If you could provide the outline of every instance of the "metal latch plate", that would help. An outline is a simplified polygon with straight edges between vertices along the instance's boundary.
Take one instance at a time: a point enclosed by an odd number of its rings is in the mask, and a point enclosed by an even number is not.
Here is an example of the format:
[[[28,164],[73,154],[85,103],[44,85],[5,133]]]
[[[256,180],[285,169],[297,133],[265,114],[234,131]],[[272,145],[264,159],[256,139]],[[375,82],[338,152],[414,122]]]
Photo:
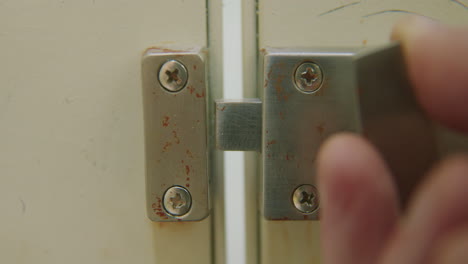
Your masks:
[[[142,65],[143,98],[144,106],[146,159],[146,177],[147,211],[148,217],[153,221],[188,221],[201,220],[209,215],[209,183],[207,129],[207,90],[204,51],[200,49],[177,51],[162,49],[148,49],[144,56]],[[169,69],[163,69],[168,62],[175,63],[177,67],[170,65]]]
[[[350,70],[353,53],[348,51],[337,51],[332,53],[300,51],[302,52],[267,49],[263,58],[264,65],[263,78],[263,142],[262,146],[263,180],[263,206],[265,218],[269,220],[314,220],[318,218],[319,206],[319,198],[316,192],[316,160],[319,147],[326,137],[338,131],[358,131],[356,110],[354,106],[356,86],[353,81],[354,76]],[[323,73],[321,86],[315,93],[306,93],[296,88],[294,79],[295,73],[299,66],[310,61],[321,67]],[[294,205],[294,200],[304,200],[302,206]],[[306,186],[310,191],[306,192]]]
[[[303,220],[318,219],[320,203],[316,188],[316,161],[319,148],[325,138],[334,133],[346,131],[361,133],[376,147],[386,161],[395,178],[396,183],[404,200],[438,157],[437,143],[431,123],[421,110],[415,99],[406,74],[401,47],[394,43],[382,48],[365,52],[347,51],[321,51],[267,49],[263,56],[263,108],[262,149],[263,189],[262,200],[265,219],[273,220]],[[313,65],[321,69],[319,78],[316,70],[307,69],[298,73],[304,64]],[[321,80],[321,87],[310,84],[308,79]],[[298,86],[298,75],[307,85]]]

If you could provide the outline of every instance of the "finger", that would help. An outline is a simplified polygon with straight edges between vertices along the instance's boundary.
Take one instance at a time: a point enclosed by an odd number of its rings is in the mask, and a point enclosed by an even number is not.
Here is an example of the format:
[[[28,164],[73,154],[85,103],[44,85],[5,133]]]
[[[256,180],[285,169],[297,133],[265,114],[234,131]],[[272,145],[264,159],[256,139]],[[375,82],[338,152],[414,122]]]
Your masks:
[[[324,263],[329,264],[356,263],[363,264],[375,262],[388,236],[395,224],[398,213],[398,201],[394,185],[387,169],[377,153],[370,144],[360,137],[349,134],[341,134],[333,137],[325,143],[319,154],[318,163],[318,180],[322,203],[321,208],[321,226],[322,244],[324,255]]]
[[[410,204],[407,217],[401,224],[396,234],[390,241],[387,252],[385,252],[382,263],[387,264],[422,264],[431,263],[431,252],[434,250],[436,242],[441,239],[444,235],[468,223],[468,199],[466,199],[466,192],[468,185],[468,157],[460,156],[444,162],[437,168],[431,172],[427,181],[416,192],[413,200]]]
[[[434,259],[435,259],[434,264],[464,264],[468,263],[468,228],[465,226],[464,228],[457,230],[446,237],[443,240],[439,245],[438,249],[436,251]]]
[[[391,37],[402,42],[410,78],[413,84],[416,95],[425,110],[434,118],[453,128],[468,132],[468,109],[466,105],[468,99],[468,28],[458,28],[445,26],[427,18],[417,17],[412,17],[397,24]]]

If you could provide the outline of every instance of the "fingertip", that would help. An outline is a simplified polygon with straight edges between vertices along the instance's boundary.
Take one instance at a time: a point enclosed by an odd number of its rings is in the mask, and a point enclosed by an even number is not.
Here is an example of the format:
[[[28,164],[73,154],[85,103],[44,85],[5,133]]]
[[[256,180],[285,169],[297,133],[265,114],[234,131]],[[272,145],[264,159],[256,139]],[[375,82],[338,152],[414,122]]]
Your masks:
[[[320,192],[322,193],[323,199],[327,199],[329,193],[328,189],[333,189],[332,193],[343,194],[354,191],[352,189],[365,183],[355,182],[363,179],[353,172],[360,169],[354,166],[360,166],[361,162],[355,159],[367,158],[367,149],[366,142],[358,136],[350,133],[340,133],[332,136],[324,143],[319,152],[318,159],[318,179]],[[346,187],[346,190],[340,190]]]
[[[453,231],[447,235],[440,241],[436,250],[433,258],[435,264],[462,264],[468,262],[468,227],[464,226],[463,228],[459,228]]]
[[[391,35],[391,40],[395,41],[408,42],[416,38],[420,34],[424,35],[427,31],[431,31],[433,27],[437,26],[438,22],[428,17],[415,15],[410,15],[412,16],[407,16],[398,21],[394,26]]]
[[[360,136],[350,133],[339,133],[329,138],[324,144],[319,152],[318,161],[318,178],[319,188],[324,200],[331,199],[335,202],[341,199],[344,205],[348,201],[353,201],[346,195],[354,195],[361,192],[362,190],[389,194],[396,197],[396,192],[394,184],[387,167],[377,150],[366,140]]]
[[[438,243],[453,231],[463,227],[468,223],[468,200],[466,199],[466,186],[468,186],[468,157],[465,155],[458,155],[445,160],[439,164],[430,172],[427,180],[419,187],[414,195],[409,207],[408,214],[391,243],[381,263],[452,263],[450,262],[432,262],[434,256],[433,251],[438,248]]]
[[[398,213],[398,200],[391,176],[376,150],[363,138],[353,134],[346,133],[333,136],[324,143],[318,157],[318,174],[319,190],[321,197],[322,223],[321,227],[323,236],[322,244],[324,249],[324,258],[330,263],[374,263],[386,239],[396,220]]]
[[[413,16],[402,20],[395,25],[391,38],[401,42],[410,78],[417,98],[424,110],[434,119],[452,128],[468,132],[468,111],[465,106],[468,99],[468,47],[468,28],[447,26],[427,17]]]

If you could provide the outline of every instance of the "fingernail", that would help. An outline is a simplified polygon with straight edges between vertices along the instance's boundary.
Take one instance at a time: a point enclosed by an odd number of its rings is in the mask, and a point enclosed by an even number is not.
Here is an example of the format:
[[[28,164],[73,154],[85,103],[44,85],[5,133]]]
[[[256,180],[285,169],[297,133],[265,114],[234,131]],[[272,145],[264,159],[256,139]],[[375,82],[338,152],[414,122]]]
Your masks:
[[[401,20],[394,26],[393,31],[391,36],[391,40],[397,40],[404,41],[408,39],[413,38],[420,34],[424,34],[429,31],[437,30],[440,26],[439,22],[433,19],[427,17],[421,16],[411,16]]]

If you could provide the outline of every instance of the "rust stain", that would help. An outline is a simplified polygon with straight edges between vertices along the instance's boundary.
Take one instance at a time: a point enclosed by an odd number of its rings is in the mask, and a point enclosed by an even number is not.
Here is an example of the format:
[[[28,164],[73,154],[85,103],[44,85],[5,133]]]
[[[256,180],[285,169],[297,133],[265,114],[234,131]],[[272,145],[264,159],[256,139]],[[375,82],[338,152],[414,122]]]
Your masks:
[[[193,70],[197,70],[197,65],[193,65]]]
[[[187,177],[186,180],[189,181],[190,181],[190,177]]]
[[[277,143],[277,141],[276,140],[272,140],[267,142],[267,147],[269,147],[269,146]]]
[[[287,101],[290,95],[286,93],[284,89],[282,84],[286,76],[279,74],[278,74],[274,82],[274,88],[275,88],[278,101]],[[283,63],[278,63],[271,67],[277,67],[279,68],[278,72],[282,72],[285,70],[281,69],[285,67],[285,64]]]
[[[283,120],[285,119],[284,114],[283,112],[279,112],[280,119]]]
[[[172,143],[170,142],[166,142],[163,148],[163,152],[166,152],[171,145],[172,147]]]
[[[282,82],[284,78],[285,77],[279,76],[276,81],[275,86],[275,88],[277,96],[278,101],[281,101],[283,98],[286,102],[288,98],[287,94],[285,97],[284,93],[283,95],[284,89],[282,85]]]
[[[164,118],[162,122],[163,126],[164,127],[168,127],[169,126],[169,122],[170,118],[169,116],[164,116]]]
[[[223,108],[219,108],[218,106],[217,110],[223,112],[226,108],[226,106],[221,107]]]
[[[187,149],[186,152],[186,153],[189,157],[193,159],[194,157],[191,151]]]
[[[158,216],[164,219],[168,219],[168,217],[162,209],[161,202],[161,200],[158,196],[157,198],[157,202],[152,204],[152,208],[154,213]]]
[[[362,41],[362,43],[364,46],[367,45],[368,41],[369,40],[365,39]]]
[[[187,183],[186,186],[188,189],[190,186],[190,184]]]
[[[205,97],[205,93],[204,90],[201,94],[197,93],[196,92],[196,97],[199,98],[204,98]]]
[[[172,131],[173,136],[176,144],[180,144],[180,140],[177,135],[177,133],[174,129],[174,131]]]
[[[184,164],[184,160],[181,160],[181,163]]]
[[[196,90],[195,89],[193,86],[189,85],[190,86],[187,86],[188,91],[189,89],[190,94],[194,94],[192,93]]]
[[[190,166],[186,165],[185,167],[186,175],[189,175],[190,173]]]
[[[293,155],[286,154],[285,159],[288,161],[293,160],[295,156]]]

